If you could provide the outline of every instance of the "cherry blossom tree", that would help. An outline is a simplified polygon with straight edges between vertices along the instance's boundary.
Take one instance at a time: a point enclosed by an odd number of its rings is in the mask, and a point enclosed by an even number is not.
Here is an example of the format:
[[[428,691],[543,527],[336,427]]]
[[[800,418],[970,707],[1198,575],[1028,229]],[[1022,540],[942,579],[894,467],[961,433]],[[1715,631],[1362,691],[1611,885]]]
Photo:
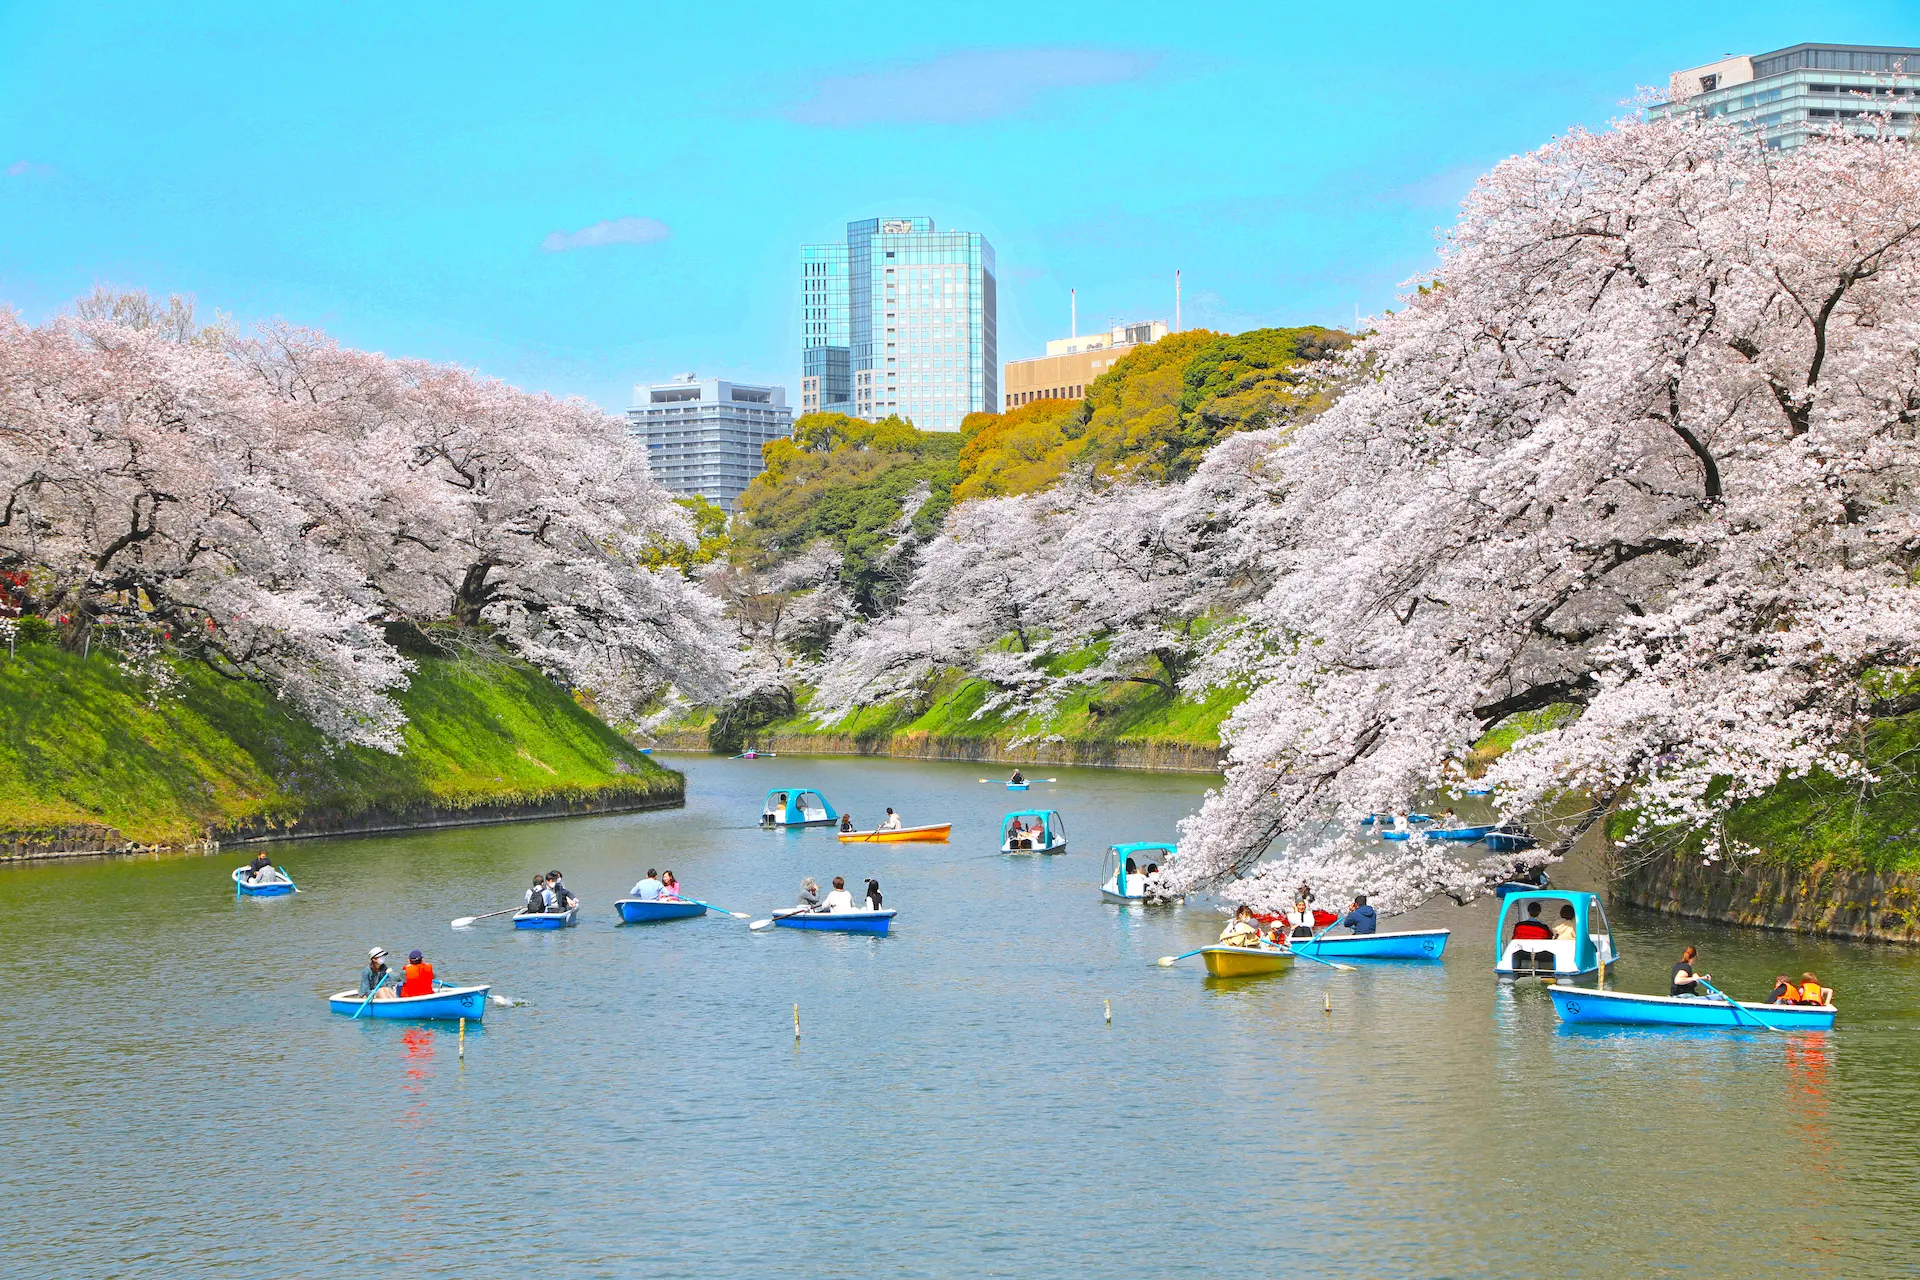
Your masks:
[[[1509,716],[1559,703],[1582,709],[1567,725],[1523,739],[1488,772],[1497,804],[1516,813],[1582,795],[1557,848],[1624,800],[1641,826],[1712,825],[1733,805],[1810,769],[1864,778],[1853,735],[1876,709],[1868,674],[1920,661],[1915,488],[1920,461],[1920,152],[1897,139],[1832,136],[1781,156],[1727,127],[1683,119],[1578,133],[1500,166],[1476,188],[1445,247],[1439,276],[1350,356],[1348,389],[1327,414],[1292,431],[1249,434],[1196,481],[1260,495],[1237,521],[1248,567],[1271,581],[1207,672],[1254,686],[1228,726],[1229,776],[1189,825],[1176,877],[1192,888],[1243,874],[1290,832],[1349,830],[1356,817],[1454,782],[1469,744]],[[1316,868],[1406,906],[1423,895],[1472,887],[1460,864],[1336,835],[1324,841],[1289,839],[1261,878],[1282,885]]]

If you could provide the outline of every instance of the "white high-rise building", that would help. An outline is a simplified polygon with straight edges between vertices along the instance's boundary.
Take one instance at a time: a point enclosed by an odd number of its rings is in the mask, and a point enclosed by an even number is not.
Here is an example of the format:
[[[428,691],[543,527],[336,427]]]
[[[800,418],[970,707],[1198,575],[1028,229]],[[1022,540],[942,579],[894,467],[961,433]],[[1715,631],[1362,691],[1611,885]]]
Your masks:
[[[1688,112],[1725,119],[1756,129],[1767,148],[1796,148],[1810,136],[1839,125],[1859,132],[1879,127],[1874,117],[1884,116],[1891,133],[1910,138],[1916,135],[1916,115],[1920,115],[1920,48],[1814,44],[1802,44],[1764,54],[1734,56],[1671,74],[1668,100],[1648,109],[1653,119]]]
[[[846,243],[803,246],[803,337],[802,412],[835,411],[873,421],[897,414],[926,430],[956,430],[967,413],[998,410],[997,287],[993,247],[978,232],[937,232],[929,217],[868,219],[848,224]]]
[[[790,434],[793,417],[782,386],[740,384],[718,379],[700,379],[690,372],[665,383],[635,385],[633,406],[627,412],[630,434],[645,441],[650,470],[666,490],[680,496],[701,495],[732,512],[740,495],[763,469],[762,446]]]

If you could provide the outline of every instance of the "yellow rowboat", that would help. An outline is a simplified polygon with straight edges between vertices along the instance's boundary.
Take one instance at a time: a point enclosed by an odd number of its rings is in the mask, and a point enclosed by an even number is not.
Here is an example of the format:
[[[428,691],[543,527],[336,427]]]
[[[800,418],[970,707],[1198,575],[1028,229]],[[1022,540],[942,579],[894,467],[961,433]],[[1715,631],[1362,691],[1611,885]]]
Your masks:
[[[858,831],[838,833],[838,839],[842,842],[947,842],[950,838],[952,823],[942,823],[862,832]]]
[[[1241,977],[1281,972],[1290,967],[1295,956],[1288,950],[1217,945],[1201,949],[1201,954],[1209,974],[1218,977]]]

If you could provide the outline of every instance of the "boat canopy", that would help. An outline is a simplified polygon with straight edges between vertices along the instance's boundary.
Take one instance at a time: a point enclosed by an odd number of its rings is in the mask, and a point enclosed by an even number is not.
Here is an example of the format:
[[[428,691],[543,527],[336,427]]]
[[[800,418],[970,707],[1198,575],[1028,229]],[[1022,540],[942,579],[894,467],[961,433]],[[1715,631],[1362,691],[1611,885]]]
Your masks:
[[[1134,842],[1110,845],[1106,857],[1106,864],[1103,868],[1103,880],[1113,884],[1116,892],[1123,896],[1135,896],[1132,882],[1145,879],[1147,865],[1169,863],[1177,852],[1176,844],[1165,842]],[[1136,870],[1130,875],[1127,870],[1128,861],[1135,862]]]
[[[1548,889],[1532,889],[1511,893],[1506,897],[1498,919],[1495,934],[1496,972],[1510,972],[1513,968],[1508,956],[1513,928],[1526,919],[1528,904],[1542,903],[1541,922],[1549,926],[1558,921],[1560,906],[1571,906],[1574,912],[1573,973],[1584,974],[1599,967],[1603,951],[1608,962],[1612,963],[1616,956],[1604,907],[1598,895],[1589,892]]]
[[[839,815],[817,790],[795,787],[769,789],[763,807],[763,819],[777,825],[804,825],[835,822]]]

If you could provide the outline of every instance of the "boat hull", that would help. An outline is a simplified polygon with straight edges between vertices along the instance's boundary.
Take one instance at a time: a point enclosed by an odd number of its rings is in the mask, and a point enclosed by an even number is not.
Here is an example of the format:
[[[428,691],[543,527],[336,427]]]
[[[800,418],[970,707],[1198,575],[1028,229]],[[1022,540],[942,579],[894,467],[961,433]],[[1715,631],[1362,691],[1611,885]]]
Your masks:
[[[629,898],[616,901],[615,906],[623,922],[631,924],[653,923],[704,916],[707,912],[707,906],[699,903],[680,901],[645,900]]]
[[[576,923],[579,908],[576,906],[564,912],[550,912],[532,915],[517,913],[510,918],[515,929],[535,930],[555,930],[572,926]]]
[[[1026,783],[1008,783],[1005,788],[1010,791],[1024,791],[1029,789],[1030,784]]]
[[[1209,975],[1224,978],[1252,976],[1281,972],[1290,967],[1295,957],[1290,951],[1226,946],[1215,946],[1202,949],[1200,953]]]
[[[944,823],[901,828],[896,830],[880,830],[865,832],[843,832],[838,835],[839,842],[859,843],[946,842],[950,839],[952,823]]]
[[[1709,997],[1686,998],[1556,987],[1550,991],[1557,1014],[1566,1023],[1604,1023],[1620,1025],[1759,1029],[1761,1023],[1785,1030],[1831,1030],[1837,1013],[1833,1006],[1800,1006],[1739,1002],[1737,1011],[1727,1002]]]
[[[848,912],[807,912],[789,916],[776,916],[773,922],[776,927],[805,930],[886,935],[896,911],[891,908],[875,912],[862,911]]]
[[[1451,930],[1441,930],[1391,932],[1366,935],[1323,936],[1315,940],[1297,939],[1290,944],[1292,949],[1300,954],[1322,958],[1369,959],[1441,960]]]
[[[290,880],[274,882],[266,884],[251,884],[243,879],[245,868],[236,868],[232,875],[237,892],[243,896],[286,896],[295,892],[295,886]]]
[[[1002,852],[1006,854],[1060,854],[1066,851],[1067,841],[1063,840],[1050,845],[1042,843],[1038,844],[1030,840],[1022,841],[1003,841]]]
[[[1429,832],[1434,838],[1471,843],[1484,839],[1494,828],[1490,826],[1479,826],[1436,830]]]
[[[369,1002],[356,991],[343,992],[328,998],[331,1012],[352,1016],[365,1004],[365,1012],[358,1015],[363,1019],[418,1020],[446,1020],[463,1018],[477,1022],[483,1019],[490,989],[489,984],[467,987],[449,987],[438,990],[430,995],[404,998],[377,998]]]

